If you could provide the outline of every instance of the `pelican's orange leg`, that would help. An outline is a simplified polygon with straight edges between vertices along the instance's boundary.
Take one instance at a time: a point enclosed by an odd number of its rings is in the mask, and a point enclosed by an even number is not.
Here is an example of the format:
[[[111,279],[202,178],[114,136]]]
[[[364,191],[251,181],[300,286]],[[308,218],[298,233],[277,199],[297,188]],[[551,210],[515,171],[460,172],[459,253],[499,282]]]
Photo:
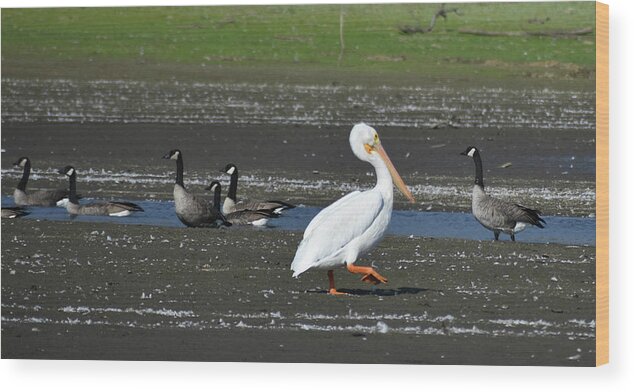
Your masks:
[[[327,275],[328,273],[329,283],[329,294],[332,295],[345,295],[346,293],[341,292],[337,291],[335,287],[334,276],[333,270],[328,270]]]
[[[352,273],[366,274],[360,279],[369,283],[375,284],[386,283],[388,280],[375,271],[372,267],[366,267],[356,266],[353,264],[347,264],[347,269]]]

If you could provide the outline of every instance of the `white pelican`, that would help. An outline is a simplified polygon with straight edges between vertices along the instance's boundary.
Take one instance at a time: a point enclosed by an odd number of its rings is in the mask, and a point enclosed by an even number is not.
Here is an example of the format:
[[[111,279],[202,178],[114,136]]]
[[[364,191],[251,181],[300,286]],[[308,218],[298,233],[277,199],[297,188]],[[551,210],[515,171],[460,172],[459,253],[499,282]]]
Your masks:
[[[384,235],[390,221],[393,203],[393,179],[396,186],[411,202],[415,201],[411,193],[396,170],[382,146],[376,130],[362,123],[354,126],[351,131],[349,140],[352,151],[360,160],[368,162],[375,168],[377,181],[376,186],[370,190],[353,192],[343,197],[321,211],[310,223],[306,229],[291,266],[294,278],[311,268],[326,269],[329,279],[329,293],[333,295],[345,294],[336,290],[334,281],[333,268],[344,266],[351,272],[365,275],[360,280],[375,284],[386,283],[387,279],[376,272],[373,268],[353,265],[357,258],[372,249]]]

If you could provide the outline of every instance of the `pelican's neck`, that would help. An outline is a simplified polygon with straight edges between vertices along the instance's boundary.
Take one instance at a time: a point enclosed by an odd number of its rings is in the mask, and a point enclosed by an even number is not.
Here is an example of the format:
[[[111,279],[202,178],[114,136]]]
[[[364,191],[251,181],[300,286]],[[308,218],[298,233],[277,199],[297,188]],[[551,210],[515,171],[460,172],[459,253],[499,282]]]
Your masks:
[[[484,188],[483,177],[483,171],[481,158],[479,153],[480,152],[476,150],[473,155],[473,159],[475,163],[475,184],[480,186],[483,190]]]
[[[26,187],[30,173],[31,167],[30,161],[28,160],[27,160],[24,166],[23,175],[17,187],[17,189],[21,190],[22,192],[26,191]]]
[[[183,162],[182,153],[179,153],[177,159],[176,181],[176,184],[179,185],[184,188],[183,176],[184,168]]]
[[[377,178],[375,189],[379,190],[383,196],[387,200],[393,200],[393,183],[391,175],[386,165],[380,159],[376,162],[372,162],[373,166],[374,166]]]
[[[231,175],[230,184],[227,196],[227,198],[231,199],[235,203],[237,200],[237,195],[236,197],[237,192],[238,172],[237,168],[233,168],[235,169]]]

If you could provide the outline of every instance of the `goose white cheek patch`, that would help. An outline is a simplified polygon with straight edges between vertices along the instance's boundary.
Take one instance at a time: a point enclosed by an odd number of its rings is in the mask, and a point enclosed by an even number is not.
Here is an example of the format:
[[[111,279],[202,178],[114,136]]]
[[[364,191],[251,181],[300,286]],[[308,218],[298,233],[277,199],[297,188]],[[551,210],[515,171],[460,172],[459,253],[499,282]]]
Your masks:
[[[473,156],[475,152],[475,149],[472,148],[468,153],[469,158],[470,157],[474,157]]]
[[[230,175],[231,175],[235,172],[235,168],[233,165],[226,173]]]

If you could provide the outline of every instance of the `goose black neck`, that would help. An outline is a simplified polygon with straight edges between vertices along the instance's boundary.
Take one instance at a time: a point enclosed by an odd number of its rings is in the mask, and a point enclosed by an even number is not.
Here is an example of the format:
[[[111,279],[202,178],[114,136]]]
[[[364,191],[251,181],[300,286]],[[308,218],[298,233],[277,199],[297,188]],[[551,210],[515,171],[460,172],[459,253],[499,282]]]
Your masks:
[[[214,192],[213,205],[216,209],[220,210],[221,189],[221,184],[217,184],[215,189]]]
[[[79,203],[76,192],[76,173],[73,173],[69,178],[69,202],[73,204],[79,204]]]
[[[227,196],[229,198],[235,201],[238,199],[236,199],[238,176],[238,170],[234,168],[234,172],[231,175],[231,177],[229,189]]]
[[[23,175],[17,187],[19,190],[24,191],[26,190],[26,187],[30,173],[31,167],[30,161],[27,160],[24,166]]]
[[[183,162],[182,153],[179,153],[177,159],[176,181],[176,184],[182,186],[184,189],[183,175],[184,167]]]
[[[479,151],[476,150],[473,156],[473,159],[475,163],[475,184],[480,186],[480,187],[484,188],[482,163]]]

